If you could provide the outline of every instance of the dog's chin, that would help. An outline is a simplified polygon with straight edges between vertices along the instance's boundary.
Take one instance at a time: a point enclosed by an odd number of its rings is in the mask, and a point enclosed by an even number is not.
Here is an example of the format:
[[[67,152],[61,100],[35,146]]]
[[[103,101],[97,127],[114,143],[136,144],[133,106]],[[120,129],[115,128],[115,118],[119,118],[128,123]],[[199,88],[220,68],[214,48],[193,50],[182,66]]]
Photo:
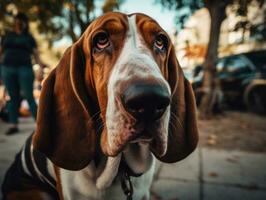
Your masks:
[[[107,156],[115,157],[116,156],[120,153],[123,152],[126,147],[131,144],[136,144],[136,143],[149,145],[150,144],[151,144],[154,138],[146,136],[143,136],[139,133],[133,133],[133,132],[126,134],[120,134],[120,136],[123,135],[123,137],[116,137],[115,143],[111,144],[110,143],[108,140],[106,132],[103,132],[102,134],[101,145],[103,153]]]
[[[149,145],[149,147],[153,154],[157,157],[161,157],[165,155],[167,148],[167,142],[162,140],[161,134],[163,133],[156,133],[156,131],[154,131],[155,135],[144,134],[141,132],[129,132],[125,134],[125,131],[121,131],[121,133],[117,135],[121,136],[119,137],[117,136],[113,143],[108,142],[107,134],[108,134],[106,129],[103,130],[101,141],[101,146],[103,153],[107,156],[116,157],[119,153],[123,152],[126,147],[131,144],[135,144],[137,143],[141,145]]]
[[[151,151],[155,156],[159,158],[162,157],[166,154],[167,150],[167,142],[163,142],[163,141],[157,139],[157,141],[155,138],[155,141],[154,139],[150,145],[150,149]]]

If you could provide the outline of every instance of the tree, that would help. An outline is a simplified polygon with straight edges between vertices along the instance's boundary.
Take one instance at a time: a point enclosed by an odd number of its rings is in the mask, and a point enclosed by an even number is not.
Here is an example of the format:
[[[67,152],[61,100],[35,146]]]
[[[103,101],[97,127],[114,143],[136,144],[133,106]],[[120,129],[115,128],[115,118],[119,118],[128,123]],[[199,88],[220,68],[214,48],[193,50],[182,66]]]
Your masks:
[[[239,12],[247,10],[247,6],[250,1],[251,0],[196,0],[192,1],[182,0],[157,0],[164,6],[170,9],[173,9],[177,11],[177,24],[182,27],[187,18],[197,10],[201,8],[206,8],[209,13],[211,21],[209,39],[205,60],[203,64],[204,73],[203,84],[202,89],[204,92],[199,108],[199,113],[201,118],[209,118],[213,113],[215,103],[219,93],[219,80],[216,76],[216,64],[218,56],[218,49],[221,25],[223,21],[226,17],[226,9],[229,5],[234,4],[239,5],[237,11]],[[265,1],[263,0],[256,0],[262,3]],[[242,12],[243,16],[248,12]]]
[[[266,22],[265,24],[266,18],[266,1],[253,1],[248,5],[247,6],[248,1],[244,2],[244,4],[240,4],[233,6],[232,6],[231,10],[236,14],[234,15],[241,16],[237,18],[239,19],[232,30],[233,31],[242,31],[242,36],[241,43],[245,42],[245,34],[248,30],[249,32],[249,38],[253,40],[261,42],[266,40]],[[250,15],[248,15],[250,9],[254,9],[257,10],[256,14]]]
[[[124,1],[122,0],[105,0],[100,9],[99,6],[99,0],[97,4],[96,0],[68,0],[64,1],[50,0],[6,0],[0,2],[0,18],[7,18],[16,10],[25,12],[29,15],[30,20],[38,23],[38,28],[39,32],[44,34],[51,43],[62,38],[64,36],[68,36],[74,42],[83,33],[86,28],[96,17],[97,13],[101,14],[102,13],[119,9],[119,5]]]

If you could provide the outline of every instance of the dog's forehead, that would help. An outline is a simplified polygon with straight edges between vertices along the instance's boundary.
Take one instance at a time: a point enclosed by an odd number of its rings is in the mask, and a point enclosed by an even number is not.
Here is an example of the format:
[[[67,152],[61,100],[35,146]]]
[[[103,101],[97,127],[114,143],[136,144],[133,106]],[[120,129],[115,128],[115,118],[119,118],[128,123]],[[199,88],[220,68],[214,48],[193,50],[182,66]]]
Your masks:
[[[97,18],[93,21],[94,24],[92,25],[97,26],[102,26],[107,23],[114,22],[122,23],[126,23],[127,19],[127,15],[122,13],[116,12],[111,12],[107,13]]]
[[[111,28],[114,28],[115,26],[122,27],[127,30],[129,29],[130,24],[138,27],[145,27],[148,23],[150,28],[156,27],[156,29],[161,29],[161,28],[157,22],[153,19],[145,14],[139,13],[126,14],[118,12],[109,12],[99,17],[93,21],[90,27],[94,30],[105,26],[110,25]],[[134,21],[131,20],[134,19]]]

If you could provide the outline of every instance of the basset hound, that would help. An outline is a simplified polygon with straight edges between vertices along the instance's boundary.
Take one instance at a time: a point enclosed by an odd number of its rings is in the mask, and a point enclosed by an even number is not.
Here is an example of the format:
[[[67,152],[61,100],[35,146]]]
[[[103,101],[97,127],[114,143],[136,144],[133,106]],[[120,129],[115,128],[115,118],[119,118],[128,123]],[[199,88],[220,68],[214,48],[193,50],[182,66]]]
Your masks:
[[[156,21],[146,15],[137,13],[128,15],[116,12],[110,12],[98,18],[92,22],[77,42],[67,49],[56,68],[51,72],[44,82],[40,98],[37,119],[37,126],[33,135],[29,138],[6,175],[3,187],[4,200],[18,200],[30,199],[39,200],[49,199],[72,200],[87,200],[104,199],[113,200],[130,199],[139,200],[150,199],[150,189],[155,169],[155,159],[167,163],[173,163],[185,158],[196,148],[198,137],[195,102],[190,83],[186,80],[176,58],[174,47],[165,31],[160,27]]]

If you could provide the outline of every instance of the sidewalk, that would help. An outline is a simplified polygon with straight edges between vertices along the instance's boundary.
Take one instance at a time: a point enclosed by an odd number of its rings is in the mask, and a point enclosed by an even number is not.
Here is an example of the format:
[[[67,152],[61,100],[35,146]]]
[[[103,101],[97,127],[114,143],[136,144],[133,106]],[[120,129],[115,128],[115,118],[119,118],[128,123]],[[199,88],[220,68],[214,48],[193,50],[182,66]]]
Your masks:
[[[213,150],[205,148],[199,148],[184,161],[173,164],[166,164],[158,163],[154,181],[152,188],[152,199],[157,200],[232,200],[262,200],[266,199],[266,154],[251,153],[236,151]],[[21,119],[20,127],[21,133],[13,136],[5,136],[4,133],[7,128],[6,124],[0,121],[0,183],[2,184],[4,174],[7,168],[13,160],[16,153],[21,147],[28,135],[30,135],[34,127],[32,119]]]

